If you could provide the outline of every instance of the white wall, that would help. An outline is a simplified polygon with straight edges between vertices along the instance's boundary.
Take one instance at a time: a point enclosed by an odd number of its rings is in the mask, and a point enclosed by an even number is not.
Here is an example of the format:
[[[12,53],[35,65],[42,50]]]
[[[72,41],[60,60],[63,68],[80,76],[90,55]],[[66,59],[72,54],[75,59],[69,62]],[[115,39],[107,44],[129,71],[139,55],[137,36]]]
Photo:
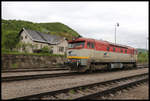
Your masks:
[[[67,40],[64,39],[62,40],[61,41],[59,44],[55,45],[51,45],[46,43],[36,42],[31,39],[29,35],[24,32],[26,31],[22,31],[21,35],[19,36],[23,38],[23,39],[19,41],[27,44],[28,43],[34,45],[38,46],[36,47],[38,48],[30,47],[26,47],[27,51],[30,53],[34,52],[33,51],[33,49],[40,49],[44,47],[44,46],[53,47],[52,50],[53,50],[53,54],[65,54],[66,50],[67,50],[68,44]],[[59,51],[60,46],[61,47],[64,47],[64,51],[62,52]],[[22,51],[22,50],[23,49],[19,50]],[[25,38],[26,37],[28,38]]]

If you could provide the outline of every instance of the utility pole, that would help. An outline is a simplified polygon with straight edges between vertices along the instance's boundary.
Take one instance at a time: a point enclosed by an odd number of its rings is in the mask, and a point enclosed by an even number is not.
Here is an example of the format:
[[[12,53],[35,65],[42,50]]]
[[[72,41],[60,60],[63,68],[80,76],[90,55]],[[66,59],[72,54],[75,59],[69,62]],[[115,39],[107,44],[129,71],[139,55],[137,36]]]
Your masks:
[[[150,37],[146,37],[146,51],[147,49],[147,41],[149,38]]]
[[[146,39],[146,51],[147,49],[147,37]]]
[[[116,43],[116,27],[119,27],[119,23],[117,22],[115,25],[115,45]]]

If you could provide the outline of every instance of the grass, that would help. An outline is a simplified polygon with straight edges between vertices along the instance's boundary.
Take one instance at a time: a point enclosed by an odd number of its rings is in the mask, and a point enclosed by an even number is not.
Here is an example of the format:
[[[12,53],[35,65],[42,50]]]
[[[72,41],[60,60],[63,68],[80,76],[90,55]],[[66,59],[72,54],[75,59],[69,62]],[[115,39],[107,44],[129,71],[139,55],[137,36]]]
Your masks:
[[[74,90],[70,90],[69,93],[74,94],[75,94],[75,91]]]
[[[149,53],[147,52],[142,52],[138,54],[138,60],[137,58],[138,63],[148,63],[149,59]]]

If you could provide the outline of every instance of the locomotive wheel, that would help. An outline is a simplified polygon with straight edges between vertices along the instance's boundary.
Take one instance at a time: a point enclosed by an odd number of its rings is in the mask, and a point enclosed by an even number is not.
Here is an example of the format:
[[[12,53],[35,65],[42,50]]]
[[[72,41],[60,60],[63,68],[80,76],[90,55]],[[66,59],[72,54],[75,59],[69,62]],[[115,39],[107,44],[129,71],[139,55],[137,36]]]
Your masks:
[[[123,63],[123,67],[120,69],[123,70],[125,69],[125,65]]]
[[[135,69],[137,67],[136,63],[134,63],[133,66]]]
[[[88,65],[87,69],[88,67],[87,71],[88,73],[92,73],[92,71],[91,65],[92,64]]]
[[[112,70],[111,69],[111,63],[110,63],[106,65],[108,66],[107,67],[108,71]]]
[[[91,72],[95,71],[95,67],[94,64],[90,64],[89,72],[90,71]]]

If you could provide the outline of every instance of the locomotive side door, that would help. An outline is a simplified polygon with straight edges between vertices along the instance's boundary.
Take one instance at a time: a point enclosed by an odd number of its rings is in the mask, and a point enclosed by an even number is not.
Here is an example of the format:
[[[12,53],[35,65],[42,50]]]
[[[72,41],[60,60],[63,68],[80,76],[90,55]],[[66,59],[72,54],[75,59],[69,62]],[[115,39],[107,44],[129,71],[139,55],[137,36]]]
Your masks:
[[[131,61],[135,60],[134,59],[134,49],[132,49],[131,52]]]
[[[94,54],[95,46],[94,41],[90,41],[90,43],[88,40],[87,45],[87,47],[89,51],[88,53],[91,60],[92,59],[94,58]]]

